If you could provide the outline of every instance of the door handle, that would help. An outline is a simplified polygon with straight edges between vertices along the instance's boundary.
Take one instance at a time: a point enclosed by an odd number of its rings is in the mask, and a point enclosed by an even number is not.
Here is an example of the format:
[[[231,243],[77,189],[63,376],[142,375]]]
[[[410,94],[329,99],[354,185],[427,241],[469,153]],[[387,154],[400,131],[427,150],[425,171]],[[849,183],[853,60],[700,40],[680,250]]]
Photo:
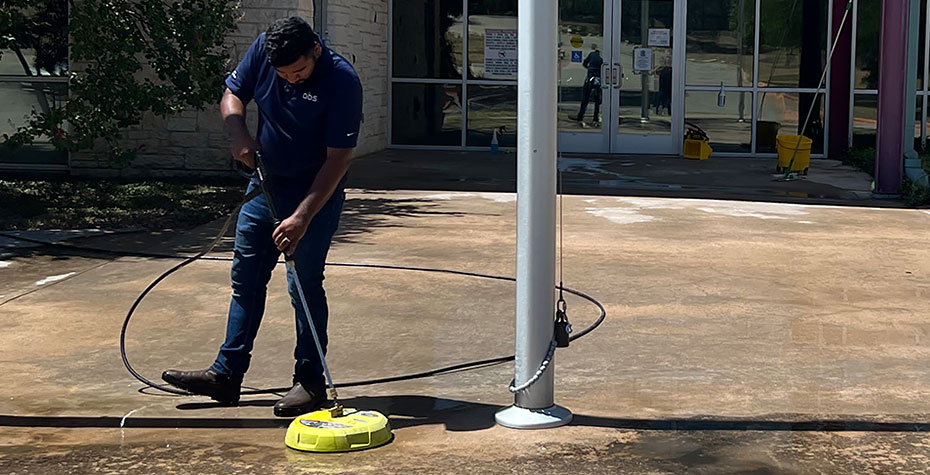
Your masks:
[[[613,63],[616,68],[616,75],[614,79],[613,84],[614,88],[620,89],[622,85],[622,65],[618,62]]]
[[[608,67],[607,63],[603,63],[601,67],[601,72],[602,84],[601,88],[606,90],[610,88],[610,83],[613,77],[613,69]]]

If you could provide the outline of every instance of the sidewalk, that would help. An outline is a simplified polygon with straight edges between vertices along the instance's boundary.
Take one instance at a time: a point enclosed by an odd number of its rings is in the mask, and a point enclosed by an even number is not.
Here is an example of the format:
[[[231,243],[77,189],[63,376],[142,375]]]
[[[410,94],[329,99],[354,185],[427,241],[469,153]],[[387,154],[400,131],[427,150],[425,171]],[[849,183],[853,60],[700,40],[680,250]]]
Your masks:
[[[568,194],[584,194],[718,199],[886,207],[902,207],[901,202],[871,199],[871,176],[833,160],[814,159],[808,176],[801,180],[789,182],[775,181],[775,159],[714,157],[705,161],[686,160],[680,157],[565,155],[559,161],[564,180],[564,192]],[[460,152],[409,150],[388,150],[356,159],[350,174],[350,187],[384,190],[436,190],[512,192],[516,190],[516,157],[514,153]]]
[[[588,194],[565,197],[565,284],[597,298],[608,309],[606,323],[556,356],[556,401],[575,412],[574,424],[560,429],[520,433],[493,425],[493,412],[513,402],[507,388],[513,365],[340,391],[347,404],[389,413],[397,438],[387,447],[359,453],[323,456],[293,452],[283,446],[285,421],[271,416],[275,396],[252,396],[235,408],[217,407],[204,398],[178,398],[144,394],[121,365],[118,346],[119,327],[133,297],[174,261],[51,253],[48,249],[5,249],[0,289],[29,287],[32,291],[0,307],[0,473],[122,472],[237,473],[737,473],[884,473],[925,470],[930,449],[930,251],[927,240],[930,211]],[[330,361],[337,381],[392,376],[513,352],[514,284],[439,274],[330,266],[326,282],[332,315]],[[352,190],[329,261],[435,267],[512,276],[515,264],[515,194],[487,191],[504,180],[488,180],[487,189],[464,192]],[[142,305],[128,330],[128,357],[143,374],[155,379],[166,367],[197,368],[210,364],[223,337],[229,294],[229,262],[203,260],[168,278]],[[294,322],[281,268],[272,277],[266,314],[245,384],[251,387],[284,386],[291,380]],[[220,222],[188,232],[91,237],[75,241],[88,246],[156,252],[191,251],[208,241]],[[412,188],[420,177],[437,177],[439,164],[424,159],[421,169],[387,151],[406,181],[384,178],[386,184]],[[594,306],[570,297],[568,314],[576,327],[585,327],[598,315]],[[471,174],[478,177],[491,161],[478,159]],[[374,179],[362,165],[352,180]],[[67,270],[75,276],[38,284]],[[215,255],[228,256],[228,240]]]

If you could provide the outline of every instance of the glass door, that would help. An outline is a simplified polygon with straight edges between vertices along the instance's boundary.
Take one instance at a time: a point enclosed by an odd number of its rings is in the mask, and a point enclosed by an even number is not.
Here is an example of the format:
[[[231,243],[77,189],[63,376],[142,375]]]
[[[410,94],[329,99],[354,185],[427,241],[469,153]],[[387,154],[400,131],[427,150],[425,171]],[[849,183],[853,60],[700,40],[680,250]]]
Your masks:
[[[561,151],[578,153],[649,154],[680,154],[683,130],[681,72],[680,22],[683,2],[674,0],[560,0],[559,85],[559,143]]]
[[[611,65],[612,51],[612,0],[559,0],[559,35],[558,66],[559,70],[558,111],[559,149],[564,152],[587,153],[608,153],[610,146],[610,126],[612,114],[609,82],[615,79]]]
[[[676,43],[680,38],[678,21],[681,1],[671,0],[615,0],[614,31],[618,31],[613,47],[615,64],[619,69],[619,81],[611,86],[617,114],[611,124],[611,153],[664,154],[675,155],[680,153],[683,132],[681,119],[683,96],[680,92],[681,50]]]

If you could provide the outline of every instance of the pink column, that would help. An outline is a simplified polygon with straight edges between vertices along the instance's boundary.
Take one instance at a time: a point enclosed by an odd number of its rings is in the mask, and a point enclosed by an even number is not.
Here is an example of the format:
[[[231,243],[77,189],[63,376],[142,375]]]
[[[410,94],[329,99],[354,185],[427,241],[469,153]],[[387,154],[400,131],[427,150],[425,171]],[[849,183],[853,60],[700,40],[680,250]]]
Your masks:
[[[903,128],[905,124],[905,102],[914,100],[914,91],[907,91],[907,64],[909,29],[909,0],[883,0],[882,16],[878,110],[877,152],[875,176],[875,193],[879,195],[899,195],[903,177],[903,164],[904,157]]]

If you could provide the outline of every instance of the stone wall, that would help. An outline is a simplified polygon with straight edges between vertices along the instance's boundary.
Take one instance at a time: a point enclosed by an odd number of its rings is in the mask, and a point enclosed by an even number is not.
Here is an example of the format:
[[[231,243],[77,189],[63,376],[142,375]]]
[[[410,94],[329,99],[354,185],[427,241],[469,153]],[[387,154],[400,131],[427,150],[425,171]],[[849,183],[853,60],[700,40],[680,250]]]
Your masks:
[[[364,89],[364,123],[361,130],[357,156],[381,150],[387,147],[388,103],[387,99],[388,77],[388,0],[346,0],[334,1],[330,0],[327,4],[327,27],[323,33],[327,35],[327,45],[353,63],[360,78]]]
[[[231,164],[228,142],[217,104],[202,111],[188,110],[167,118],[146,114],[141,125],[125,131],[123,145],[139,150],[137,157],[130,166],[123,168],[110,167],[101,150],[71,154],[71,170],[73,174],[116,176],[148,176],[225,174],[229,172]],[[352,61],[360,75],[364,90],[364,118],[357,156],[385,149],[387,141],[387,0],[344,0],[328,4],[329,45],[336,51]],[[278,18],[293,15],[299,15],[313,22],[313,0],[242,0],[241,7],[242,18],[238,24],[238,30],[228,37],[232,59],[230,69],[234,68],[256,37]],[[247,109],[248,122],[254,135],[257,112],[253,102]]]

